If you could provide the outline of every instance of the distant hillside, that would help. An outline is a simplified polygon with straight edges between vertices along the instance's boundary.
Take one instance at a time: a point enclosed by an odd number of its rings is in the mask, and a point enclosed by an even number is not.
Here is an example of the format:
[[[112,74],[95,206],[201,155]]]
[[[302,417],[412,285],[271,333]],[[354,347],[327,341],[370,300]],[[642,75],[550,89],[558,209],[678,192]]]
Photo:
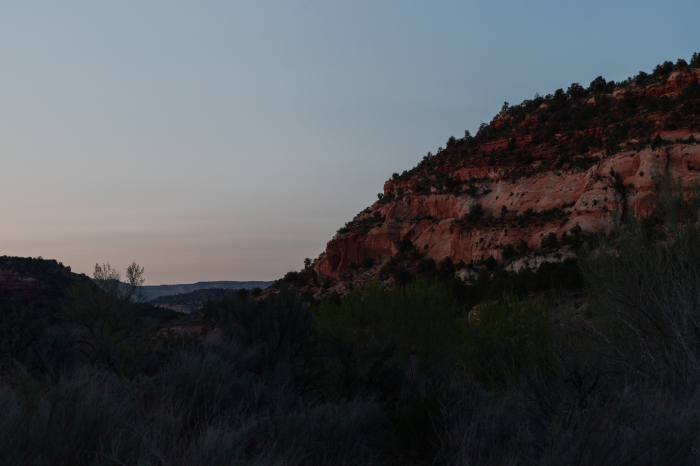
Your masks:
[[[23,304],[49,308],[54,312],[58,312],[67,298],[67,290],[72,286],[82,281],[89,280],[85,275],[72,273],[70,268],[54,260],[45,260],[41,258],[32,258],[0,256],[0,307],[19,305]]]
[[[206,301],[210,300],[215,302],[220,301],[225,298],[235,296],[238,290],[234,289],[214,288],[205,288],[188,293],[164,296],[153,299],[149,303],[155,306],[174,310],[178,312],[191,313],[201,309]]]
[[[190,293],[202,289],[210,289],[214,288],[235,290],[243,288],[250,289],[257,287],[265,289],[274,283],[270,281],[214,281],[210,282],[199,282],[192,284],[161,285],[157,286],[143,286],[143,292],[147,301],[151,301],[159,297]]]

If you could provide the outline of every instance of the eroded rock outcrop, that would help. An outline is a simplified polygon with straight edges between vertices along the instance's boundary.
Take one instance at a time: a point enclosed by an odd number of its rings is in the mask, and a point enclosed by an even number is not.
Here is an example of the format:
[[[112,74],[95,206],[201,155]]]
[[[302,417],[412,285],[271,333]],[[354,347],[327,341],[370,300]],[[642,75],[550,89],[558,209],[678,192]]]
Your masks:
[[[577,86],[503,110],[475,136],[449,140],[446,148],[425,157],[416,167],[385,182],[380,199],[341,228],[306,274],[314,278],[309,290],[344,290],[372,279],[392,281],[385,271],[388,259],[409,246],[414,264],[405,263],[411,272],[421,259],[471,263],[491,258],[508,261],[507,270],[538,262],[524,252],[538,251],[537,257],[549,257],[542,240],[549,238],[566,245],[567,234],[588,235],[609,228],[629,215],[640,216],[652,213],[656,177],[669,174],[689,188],[700,179],[700,68],[686,68],[645,78],[645,83],[597,83],[600,93]],[[573,254],[571,246],[554,254],[560,259]],[[516,258],[505,253],[517,248],[522,252]]]
[[[366,233],[340,233],[328,243],[325,255],[316,263],[316,270],[321,274],[334,277],[350,268],[351,263],[360,264],[367,256],[377,261],[396,253],[401,240],[411,241],[425,256],[439,261],[448,257],[454,262],[484,259],[490,256],[500,259],[502,247],[507,244],[517,245],[523,239],[530,247],[537,248],[544,236],[552,232],[559,236],[579,224],[584,233],[591,233],[610,226],[625,214],[648,215],[652,206],[655,177],[665,172],[689,185],[697,179],[700,166],[700,144],[673,143],[655,149],[647,148],[640,151],[622,151],[610,157],[601,157],[600,162],[585,170],[547,170],[532,176],[509,180],[496,170],[485,170],[479,174],[481,195],[451,194],[437,194],[419,195],[408,192],[395,201],[384,205],[378,203],[354,220],[361,221],[379,212],[383,221]],[[481,205],[483,214],[504,219],[498,226],[464,227],[459,222],[477,204]],[[559,210],[564,214],[557,218],[525,225],[516,225],[508,221],[523,215],[529,208],[535,213],[550,210]],[[692,135],[700,141],[700,133],[681,132],[661,133],[662,140],[688,139]],[[461,180],[470,180],[475,172],[458,170],[454,173]],[[384,195],[393,193],[394,183],[386,182]]]

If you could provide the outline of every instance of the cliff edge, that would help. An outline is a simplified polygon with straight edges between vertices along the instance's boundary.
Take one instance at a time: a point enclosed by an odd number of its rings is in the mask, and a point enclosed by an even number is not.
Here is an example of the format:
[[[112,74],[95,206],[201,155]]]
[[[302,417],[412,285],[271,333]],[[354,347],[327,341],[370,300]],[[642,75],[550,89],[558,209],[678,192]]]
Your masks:
[[[456,263],[459,276],[467,282],[476,275],[472,266],[491,260],[512,271],[571,256],[584,237],[611,226],[629,215],[641,216],[651,214],[656,177],[668,173],[689,188],[700,178],[700,58],[695,54],[689,66],[682,60],[657,66],[652,74],[643,73],[622,83],[608,82],[599,76],[587,89],[578,84],[510,107],[506,102],[497,116],[473,136],[467,131],[462,139],[453,137],[434,154],[428,153],[417,166],[386,181],[377,201],[343,226],[328,243],[325,251],[304,270],[287,274],[284,280],[319,298],[333,291],[343,294],[352,287],[375,279],[388,286],[407,274],[418,274],[428,261]]]

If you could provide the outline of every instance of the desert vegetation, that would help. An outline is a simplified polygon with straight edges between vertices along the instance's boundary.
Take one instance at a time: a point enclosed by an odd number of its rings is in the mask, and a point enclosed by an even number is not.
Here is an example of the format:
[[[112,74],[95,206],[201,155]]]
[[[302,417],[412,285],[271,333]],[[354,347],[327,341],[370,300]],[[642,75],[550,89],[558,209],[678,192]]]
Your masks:
[[[660,130],[668,131],[682,129],[694,131],[699,128],[697,116],[700,111],[700,86],[693,78],[675,95],[654,95],[665,92],[660,88],[653,92],[652,87],[666,85],[673,72],[690,73],[700,66],[700,62],[696,53],[688,60],[667,61],[658,65],[649,73],[643,71],[622,81],[608,81],[600,75],[586,87],[577,82],[546,95],[539,94],[518,104],[511,105],[506,102],[491,123],[482,123],[474,136],[467,130],[462,138],[449,137],[444,149],[440,146],[435,154],[429,151],[416,166],[401,173],[394,173],[391,179],[396,182],[413,180],[412,191],[419,194],[429,193],[432,188],[438,192],[454,192],[455,184],[445,180],[451,172],[461,167],[498,166],[507,168],[509,176],[515,178],[543,171],[546,166],[533,164],[535,160],[553,159],[555,168],[586,169],[598,163],[601,158],[614,155],[624,149],[641,150],[648,147],[656,148],[663,143],[658,136]],[[379,199],[384,203],[394,201],[394,193]],[[426,178],[426,172],[434,175]]]
[[[281,282],[279,292],[254,296],[242,292],[206,305],[199,318],[214,330],[205,336],[153,336],[155,316],[136,299],[144,271],[134,264],[126,273],[127,285],[120,284],[120,275],[107,265],[96,267],[95,280],[75,285],[60,308],[4,305],[0,323],[0,393],[0,462],[4,464],[211,464],[695,464],[700,436],[698,379],[700,375],[699,293],[696,285],[700,277],[700,198],[668,177],[659,179],[654,214],[643,219],[630,218],[610,232],[579,244],[578,257],[517,273],[505,273],[497,261],[483,265],[485,273],[470,286],[456,278],[453,263],[423,261],[419,275],[388,289],[375,284],[311,304]],[[406,244],[403,254],[412,254],[412,245]]]

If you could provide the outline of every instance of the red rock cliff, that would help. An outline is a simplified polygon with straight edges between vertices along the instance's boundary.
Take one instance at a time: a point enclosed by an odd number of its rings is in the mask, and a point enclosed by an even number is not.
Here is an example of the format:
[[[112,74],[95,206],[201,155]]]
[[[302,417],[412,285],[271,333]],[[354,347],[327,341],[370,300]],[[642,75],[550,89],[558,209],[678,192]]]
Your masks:
[[[552,232],[559,236],[578,224],[586,234],[607,227],[626,213],[648,214],[653,196],[654,176],[668,171],[673,176],[689,183],[699,178],[696,167],[700,167],[700,145],[675,143],[668,146],[653,149],[623,151],[602,160],[586,170],[556,170],[545,168],[539,173],[514,179],[506,178],[502,170],[483,170],[480,177],[480,193],[475,196],[433,193],[426,195],[413,194],[409,191],[396,201],[383,205],[376,203],[368,212],[356,217],[355,221],[371,218],[377,211],[383,219],[366,233],[350,232],[336,235],[327,245],[326,253],[316,265],[316,270],[321,274],[334,277],[349,268],[351,263],[359,264],[367,257],[378,259],[397,253],[399,240],[409,240],[428,257],[439,261],[448,256],[453,262],[484,259],[490,256],[500,257],[501,249],[496,247],[525,240],[529,246],[536,248],[544,236]],[[507,208],[504,220],[524,214],[530,208],[536,213],[550,209],[560,209],[565,214],[564,218],[522,226],[503,225],[464,229],[459,223],[475,204],[480,204],[485,215],[500,216],[502,209]],[[660,133],[666,142],[680,137],[687,139],[693,132]],[[619,176],[625,188],[623,192],[615,188],[616,178],[610,174],[611,169]],[[392,193],[392,182],[385,184],[385,195]],[[464,174],[458,169],[455,174],[463,181]],[[700,133],[694,133],[695,138],[700,140]]]
[[[686,68],[650,78],[643,85],[634,82],[618,85],[603,82],[604,89],[578,90],[574,87],[543,98],[539,97],[503,111],[474,137],[450,138],[446,148],[426,157],[413,169],[384,183],[382,198],[341,228],[312,267],[318,276],[333,279],[370,258],[375,262],[374,271],[363,272],[361,280],[376,278],[379,265],[410,241],[422,258],[470,262],[491,257],[501,259],[505,246],[526,244],[532,250],[539,248],[543,239],[553,232],[558,238],[577,227],[584,235],[607,228],[625,216],[650,214],[655,177],[667,173],[689,186],[700,178],[700,123],[700,69]]]

